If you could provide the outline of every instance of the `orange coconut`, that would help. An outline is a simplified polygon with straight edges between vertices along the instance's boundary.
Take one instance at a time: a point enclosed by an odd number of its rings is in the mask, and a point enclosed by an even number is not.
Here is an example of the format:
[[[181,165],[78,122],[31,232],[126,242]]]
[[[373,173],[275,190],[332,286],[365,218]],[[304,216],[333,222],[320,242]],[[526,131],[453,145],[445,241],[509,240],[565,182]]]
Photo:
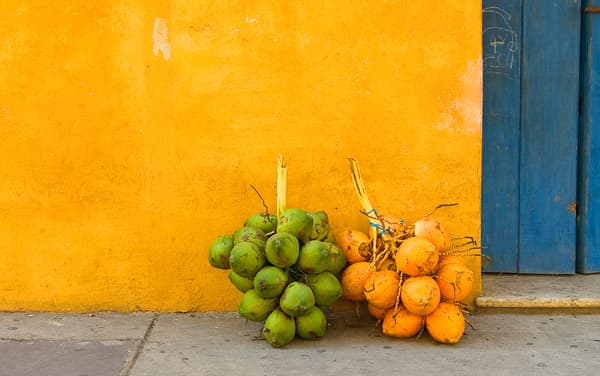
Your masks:
[[[358,262],[368,261],[370,257],[369,253],[361,250],[360,249],[361,244],[368,243],[370,242],[369,236],[362,231],[351,229],[346,229],[335,234],[335,243],[344,253],[349,264],[352,264]]]
[[[367,308],[369,313],[372,317],[376,319],[381,320],[383,319],[386,312],[389,308],[380,308],[375,306],[370,303],[367,303]]]
[[[396,267],[395,260],[391,258],[385,258],[378,266],[378,270],[390,270],[396,272]]]
[[[400,278],[396,272],[388,270],[380,270],[372,273],[365,283],[363,289],[367,302],[377,307],[384,308],[389,308],[394,306],[395,304],[399,289]]]
[[[366,281],[371,275],[375,269],[371,263],[364,261],[360,262],[356,262],[347,266],[343,271],[341,277],[342,293],[341,298],[354,301],[362,301],[366,300],[363,290]]]
[[[461,301],[468,297],[472,291],[473,287],[474,274],[466,265],[458,263],[449,263],[440,267],[436,273],[436,280],[439,286],[442,299],[449,300],[453,302],[457,301]]]
[[[414,314],[424,316],[429,314],[436,309],[440,302],[441,296],[439,287],[437,283],[432,277],[426,276],[418,276],[416,277],[411,277],[404,281],[401,288],[401,297],[402,303],[407,310]]]
[[[418,334],[422,329],[424,325],[424,317],[417,315],[411,313],[400,305],[396,311],[394,308],[389,309],[384,315],[382,327],[383,333],[388,336],[400,338],[409,338]]]
[[[438,270],[442,265],[454,263],[458,263],[461,264],[466,265],[466,263],[463,256],[457,255],[440,255],[437,267],[438,267]]]
[[[441,343],[453,344],[458,343],[464,333],[465,325],[465,319],[463,313],[457,305],[446,302],[441,302],[436,310],[426,316],[425,321],[426,327],[428,332],[432,338]]]
[[[406,239],[402,242],[395,255],[395,259],[397,270],[402,272],[410,276],[415,276],[428,274],[432,274],[436,269],[439,258],[439,253],[434,244],[425,238],[421,237],[414,237]]]
[[[403,222],[400,218],[393,215],[386,214],[379,217],[386,231],[393,232],[391,233],[396,233],[405,228],[405,226]]]
[[[441,223],[432,219],[424,218],[414,223],[414,232],[415,236],[422,237],[427,239],[437,247],[438,251],[442,251],[448,249],[451,244],[451,239],[441,224]]]

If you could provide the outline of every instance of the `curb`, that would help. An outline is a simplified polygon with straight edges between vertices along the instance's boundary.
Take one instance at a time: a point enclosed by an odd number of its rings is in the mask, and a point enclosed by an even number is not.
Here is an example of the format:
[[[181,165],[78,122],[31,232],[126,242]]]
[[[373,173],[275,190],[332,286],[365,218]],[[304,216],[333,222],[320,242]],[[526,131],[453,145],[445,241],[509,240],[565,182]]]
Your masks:
[[[561,310],[570,311],[585,310],[594,313],[600,313],[600,298],[590,297],[540,297],[528,296],[524,297],[506,296],[480,296],[475,299],[475,304],[478,309],[487,310],[499,309],[504,310],[508,309],[525,310]]]

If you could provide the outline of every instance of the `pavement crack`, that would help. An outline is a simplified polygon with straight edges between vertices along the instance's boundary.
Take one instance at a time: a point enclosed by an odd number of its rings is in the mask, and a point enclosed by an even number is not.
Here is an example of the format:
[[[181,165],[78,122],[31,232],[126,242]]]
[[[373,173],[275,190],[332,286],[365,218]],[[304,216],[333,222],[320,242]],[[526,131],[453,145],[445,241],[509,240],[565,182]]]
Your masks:
[[[144,335],[136,347],[133,355],[130,359],[123,367],[121,371],[119,376],[130,376],[131,372],[135,366],[139,357],[143,351],[148,339],[150,336],[159,318],[159,314],[155,314],[146,331]]]

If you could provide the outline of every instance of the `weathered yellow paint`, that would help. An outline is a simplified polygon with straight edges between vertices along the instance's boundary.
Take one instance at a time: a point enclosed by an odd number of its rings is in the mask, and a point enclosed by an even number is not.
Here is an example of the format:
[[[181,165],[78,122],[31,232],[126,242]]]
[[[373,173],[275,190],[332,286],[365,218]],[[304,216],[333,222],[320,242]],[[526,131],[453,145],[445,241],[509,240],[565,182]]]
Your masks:
[[[414,220],[440,203],[459,202],[459,207],[442,209],[436,214],[452,233],[479,236],[479,205],[481,134],[481,2],[473,0],[425,1],[302,1],[249,0],[227,1],[157,0],[31,1],[3,0],[0,5],[0,161],[0,310],[42,310],[65,311],[119,310],[202,311],[236,309],[240,294],[227,282],[227,272],[210,268],[206,249],[215,236],[235,230],[247,216],[263,209],[250,184],[256,186],[274,211],[277,154],[285,155],[288,165],[288,206],[327,211],[335,227],[367,228],[352,186],[346,156],[358,158],[372,203],[381,211]],[[479,261],[474,258],[471,265],[479,272]]]

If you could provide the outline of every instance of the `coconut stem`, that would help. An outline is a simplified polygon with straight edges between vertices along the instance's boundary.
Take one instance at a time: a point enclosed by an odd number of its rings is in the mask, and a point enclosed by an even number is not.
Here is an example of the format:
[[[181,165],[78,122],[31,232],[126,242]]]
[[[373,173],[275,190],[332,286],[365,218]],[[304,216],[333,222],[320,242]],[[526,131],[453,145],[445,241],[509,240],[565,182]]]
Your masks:
[[[250,187],[253,189],[260,199],[265,210],[265,214],[268,216],[269,215],[268,208],[268,207],[263,197],[258,190],[254,185],[250,184]]]
[[[422,320],[422,326],[416,338],[418,339],[416,340],[420,339],[424,332],[426,328],[425,321],[425,317],[423,317]]]
[[[278,158],[277,173],[277,196],[276,200],[277,210],[277,215],[278,221],[286,207],[286,200],[287,178],[287,167],[283,158],[284,157],[280,155]]]
[[[455,206],[459,204],[457,203],[444,203],[438,205],[428,213],[423,216],[423,218],[427,218],[428,217],[434,213],[439,209],[443,207]]]
[[[372,225],[371,232],[376,235],[375,227],[383,228],[383,224],[380,220],[377,215],[371,216],[371,213],[377,214],[376,213],[368,197],[360,171],[359,164],[357,160],[353,157],[348,157],[350,165],[351,173],[354,185],[360,204],[363,209],[364,213],[368,216],[370,224]]]
[[[402,287],[404,276],[402,272],[400,272],[399,275],[398,291],[397,293],[396,300],[394,308],[394,315],[398,312],[398,308],[400,304]]]

